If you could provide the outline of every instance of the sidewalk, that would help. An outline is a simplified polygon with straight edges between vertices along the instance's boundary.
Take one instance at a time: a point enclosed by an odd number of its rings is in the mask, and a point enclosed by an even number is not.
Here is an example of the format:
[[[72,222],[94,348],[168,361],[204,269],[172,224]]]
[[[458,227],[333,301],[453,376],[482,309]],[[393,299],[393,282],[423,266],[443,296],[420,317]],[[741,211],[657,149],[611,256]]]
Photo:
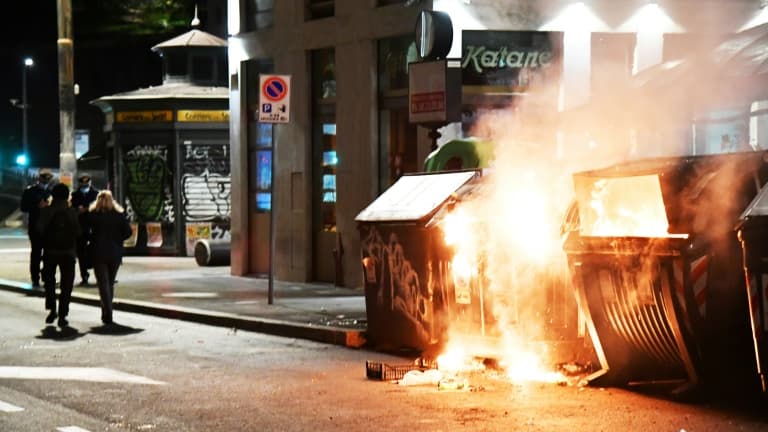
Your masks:
[[[364,296],[361,289],[338,288],[331,285],[274,281],[273,304],[268,304],[268,278],[230,276],[230,267],[199,267],[193,257],[137,257],[127,256],[119,271],[115,288],[115,320],[119,323],[119,311],[128,311],[276,335],[304,339],[350,347],[362,347],[365,342],[366,316]],[[0,288],[43,297],[43,290],[31,288],[28,274],[29,244],[25,233],[19,229],[1,228],[0,234]],[[90,276],[92,286],[84,287],[75,286],[72,302],[99,306],[99,299],[94,277]],[[78,273],[75,283],[80,281]]]

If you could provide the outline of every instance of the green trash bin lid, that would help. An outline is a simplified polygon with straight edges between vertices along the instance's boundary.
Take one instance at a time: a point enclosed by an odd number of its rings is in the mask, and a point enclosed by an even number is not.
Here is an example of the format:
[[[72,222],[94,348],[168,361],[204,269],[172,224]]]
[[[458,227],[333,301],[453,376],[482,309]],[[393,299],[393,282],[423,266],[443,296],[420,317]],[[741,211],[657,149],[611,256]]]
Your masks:
[[[448,142],[430,154],[425,161],[424,170],[427,172],[433,172],[449,170],[467,169],[488,168],[490,163],[494,156],[494,147],[492,142],[476,138],[467,138],[463,139],[455,139]]]

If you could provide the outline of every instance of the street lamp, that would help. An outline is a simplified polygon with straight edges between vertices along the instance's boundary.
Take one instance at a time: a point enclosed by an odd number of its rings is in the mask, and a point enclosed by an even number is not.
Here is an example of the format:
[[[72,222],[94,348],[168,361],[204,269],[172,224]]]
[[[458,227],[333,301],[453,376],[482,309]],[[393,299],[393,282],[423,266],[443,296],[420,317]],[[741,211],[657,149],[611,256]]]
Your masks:
[[[34,61],[30,56],[23,59],[22,78],[22,99],[20,103],[18,99],[10,99],[10,101],[13,106],[21,109],[23,114],[22,121],[22,154],[25,168],[24,171],[25,180],[26,182],[27,167],[29,160],[28,135],[28,111],[29,105],[27,101],[27,69],[32,67],[34,65]]]
[[[29,161],[28,134],[28,121],[27,112],[29,107],[27,100],[27,69],[32,67],[35,63],[31,57],[26,57],[24,60],[24,65],[22,69],[22,106],[21,108],[23,113],[22,130],[22,143],[23,153]]]

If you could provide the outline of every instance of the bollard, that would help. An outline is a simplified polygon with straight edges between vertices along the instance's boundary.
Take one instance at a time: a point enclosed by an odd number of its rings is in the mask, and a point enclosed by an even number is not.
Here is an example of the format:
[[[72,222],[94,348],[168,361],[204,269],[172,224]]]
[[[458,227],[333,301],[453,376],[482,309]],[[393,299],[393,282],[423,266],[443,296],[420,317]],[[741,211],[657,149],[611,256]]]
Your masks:
[[[227,240],[214,240],[200,239],[195,243],[194,252],[194,256],[196,261],[199,266],[224,266],[230,264],[230,242]]]

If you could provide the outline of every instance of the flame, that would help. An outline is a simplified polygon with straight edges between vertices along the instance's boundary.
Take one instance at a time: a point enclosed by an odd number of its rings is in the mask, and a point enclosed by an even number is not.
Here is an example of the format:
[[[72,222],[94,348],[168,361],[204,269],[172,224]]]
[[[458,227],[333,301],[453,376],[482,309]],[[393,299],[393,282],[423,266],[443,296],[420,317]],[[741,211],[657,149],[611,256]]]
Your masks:
[[[473,310],[472,316],[481,321],[477,335],[467,334],[461,323],[449,330],[452,343],[437,359],[439,369],[455,373],[481,370],[486,367],[480,359],[493,359],[505,378],[516,381],[557,382],[560,378],[559,374],[547,371],[538,355],[522,348],[523,344],[509,344],[508,334],[522,330],[522,326],[515,324],[528,317],[520,310],[533,307],[525,302],[527,291],[537,292],[540,286],[534,275],[546,267],[562,263],[559,258],[564,257],[559,240],[559,225],[562,215],[553,204],[551,194],[545,190],[545,183],[530,171],[515,171],[525,176],[525,180],[512,181],[508,178],[490,178],[472,199],[457,202],[440,222],[444,242],[452,252],[450,267],[455,297],[454,303]],[[483,301],[487,297],[493,316],[486,316]],[[473,341],[473,336],[482,336],[483,342]],[[493,328],[485,321],[494,323]],[[533,338],[537,335],[526,335]]]
[[[537,355],[531,352],[518,351],[508,357],[499,364],[505,369],[507,377],[514,382],[538,382],[553,383],[565,381],[565,377],[560,373],[546,369]]]
[[[590,236],[621,236],[650,237],[687,237],[687,234],[670,234],[659,178],[655,175],[638,176],[617,178],[604,178],[594,181],[590,195],[589,206],[592,213],[586,213],[582,225],[582,234]]]
[[[498,363],[498,367],[506,378],[515,383],[533,382],[554,383],[563,382],[566,378],[559,372],[549,370],[543,365],[540,357],[536,354],[519,347],[508,349],[506,354],[501,355],[502,359]],[[458,343],[453,343],[441,354],[436,359],[439,370],[453,375],[470,372],[483,371],[487,369],[485,363],[472,352],[485,351],[469,343],[462,345]]]

